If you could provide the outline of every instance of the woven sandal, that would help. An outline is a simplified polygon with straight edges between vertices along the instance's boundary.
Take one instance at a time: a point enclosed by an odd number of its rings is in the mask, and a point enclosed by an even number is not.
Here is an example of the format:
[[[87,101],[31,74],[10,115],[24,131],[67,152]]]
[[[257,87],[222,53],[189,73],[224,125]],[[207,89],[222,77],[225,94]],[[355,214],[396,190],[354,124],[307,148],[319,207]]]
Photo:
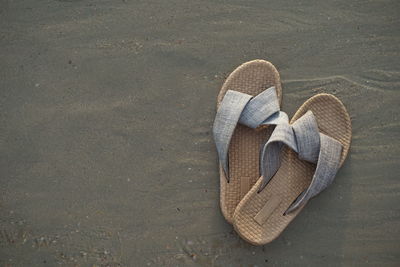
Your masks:
[[[261,158],[261,177],[239,203],[234,214],[234,228],[243,239],[255,245],[262,245],[268,243],[277,238],[280,234],[305,206],[309,199],[317,195],[331,184],[338,170],[344,162],[349,150],[351,139],[351,123],[350,118],[342,102],[333,95],[325,94],[319,94],[309,99],[301,106],[292,119],[290,124],[278,124],[267,143],[263,146]]]
[[[259,158],[262,145],[272,133],[273,128],[265,125],[276,124],[287,119],[287,115],[279,111],[282,93],[279,74],[272,64],[263,60],[254,60],[243,64],[233,71],[226,80],[221,89],[217,99],[217,112],[213,128],[213,133],[218,153],[220,165],[220,200],[222,213],[228,222],[232,223],[232,216],[237,205],[242,198],[260,177]]]

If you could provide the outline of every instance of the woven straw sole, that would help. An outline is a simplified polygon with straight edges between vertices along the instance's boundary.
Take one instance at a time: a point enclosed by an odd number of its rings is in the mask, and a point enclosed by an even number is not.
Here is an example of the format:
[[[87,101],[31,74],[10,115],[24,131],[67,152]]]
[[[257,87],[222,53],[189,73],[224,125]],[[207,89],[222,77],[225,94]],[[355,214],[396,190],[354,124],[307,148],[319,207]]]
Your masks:
[[[260,146],[272,134],[272,127],[264,127],[261,129],[253,129],[238,124],[232,137],[229,149],[229,167],[230,181],[228,182],[220,166],[220,203],[222,212],[226,220],[232,224],[233,214],[238,203],[258,179],[260,175],[259,170],[259,160]],[[217,99],[217,108],[228,90],[233,90],[255,96],[270,87],[275,86],[280,104],[282,93],[279,73],[271,63],[264,60],[253,60],[243,64],[236,69],[228,76],[221,89]]]
[[[255,245],[262,245],[270,242],[279,236],[280,234],[298,214],[304,206],[286,215],[283,214],[287,209],[304,190],[308,187],[315,171],[316,165],[300,160],[295,152],[284,146],[281,156],[281,165],[278,171],[264,189],[259,193],[257,193],[261,182],[261,178],[245,196],[238,205],[234,214],[234,228],[241,237],[247,241]],[[344,106],[341,101],[332,95],[326,94],[319,94],[309,99],[303,104],[292,118],[291,123],[298,119],[309,110],[313,112],[317,120],[320,132],[332,137],[339,141],[343,146],[340,165],[342,165],[348,153],[351,140],[351,123],[350,118]],[[267,214],[260,225],[260,221],[255,218],[262,208]],[[272,206],[266,209],[267,205]]]

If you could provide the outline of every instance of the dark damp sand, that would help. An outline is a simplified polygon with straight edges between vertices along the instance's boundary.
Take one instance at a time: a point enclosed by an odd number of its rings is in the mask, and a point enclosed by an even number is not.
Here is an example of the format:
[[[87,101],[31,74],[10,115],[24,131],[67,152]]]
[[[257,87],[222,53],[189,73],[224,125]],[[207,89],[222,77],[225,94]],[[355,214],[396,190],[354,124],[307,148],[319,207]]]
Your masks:
[[[0,266],[174,266],[338,266],[343,265],[400,266],[400,185],[399,178],[400,128],[399,115],[400,93],[400,3],[396,1],[256,1],[130,1],[50,1],[42,0],[14,1],[0,0],[0,150]],[[309,97],[318,92],[334,93],[345,103],[353,120],[353,143],[348,160],[329,189],[311,202],[301,214],[275,242],[262,247],[254,247],[241,240],[220,214],[217,162],[211,135],[217,93],[226,75],[242,62],[256,58],[267,59],[274,63],[282,75],[284,95],[284,109],[291,115]]]

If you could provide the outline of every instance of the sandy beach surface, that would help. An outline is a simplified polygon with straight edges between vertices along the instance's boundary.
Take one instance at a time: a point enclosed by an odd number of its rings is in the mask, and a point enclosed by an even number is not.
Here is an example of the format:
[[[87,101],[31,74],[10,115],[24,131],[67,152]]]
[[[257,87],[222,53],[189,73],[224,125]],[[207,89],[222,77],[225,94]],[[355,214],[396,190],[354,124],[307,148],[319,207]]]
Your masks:
[[[400,1],[273,1],[117,0],[113,1],[99,0],[0,0],[0,266],[314,266],[400,266],[400,120]],[[353,139],[350,155],[330,188],[312,201],[276,241],[261,247],[251,246],[239,238],[219,211],[219,182],[216,153],[211,134],[217,94],[226,76],[240,63],[257,58],[269,60],[277,66],[283,81],[283,109],[291,116],[308,97],[320,92],[332,93],[343,101],[352,117]]]

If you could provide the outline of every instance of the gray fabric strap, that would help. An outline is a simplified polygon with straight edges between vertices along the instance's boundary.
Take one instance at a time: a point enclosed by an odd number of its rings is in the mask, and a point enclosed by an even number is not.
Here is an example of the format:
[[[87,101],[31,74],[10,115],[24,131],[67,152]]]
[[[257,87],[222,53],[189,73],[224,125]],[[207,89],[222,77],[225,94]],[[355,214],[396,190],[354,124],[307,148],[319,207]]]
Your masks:
[[[317,195],[329,186],[333,181],[339,168],[339,164],[341,156],[342,148],[342,144],[338,141],[324,134],[320,133],[320,145],[318,161],[316,169],[310,185],[296,200],[288,209],[285,213],[290,213],[299,207],[305,204],[308,200]]]
[[[318,159],[320,143],[320,136],[316,119],[311,111],[309,111],[293,123],[292,127],[295,135],[295,139],[297,140],[297,144],[298,154],[300,159],[315,163]]]
[[[280,110],[278,99],[276,92],[275,87],[270,87],[253,98],[251,100],[245,108],[240,116],[239,123],[247,126],[251,128],[256,128],[260,126],[263,122],[273,114]]]
[[[262,150],[261,161],[261,166],[262,182],[259,189],[260,192],[267,184],[280,167],[280,151],[284,144],[288,146],[293,150],[298,153],[300,159],[308,161],[317,164],[316,170],[310,185],[296,200],[288,209],[286,213],[290,212],[305,204],[308,200],[322,191],[331,184],[337,172],[339,165],[342,148],[341,143],[330,137],[319,132],[316,120],[312,112],[308,111],[292,125],[286,124],[278,125],[275,129],[270,139],[264,146]]]
[[[217,112],[213,127],[213,134],[219,158],[220,163],[225,173],[225,175],[229,180],[228,165],[228,154],[229,144],[235,128],[238,121],[242,112],[246,105],[250,100],[252,96],[236,91],[228,90],[225,95],[221,103]]]
[[[267,142],[263,147],[261,151],[261,155],[260,164],[261,168],[262,182],[259,189],[259,192],[267,185],[270,180],[278,170],[280,165],[280,152],[284,144],[285,144],[295,151],[297,152],[297,146],[295,137],[293,131],[292,127],[286,122],[276,126],[270,138]]]
[[[255,97],[236,91],[228,90],[225,95],[221,103],[217,112],[213,127],[213,133],[218,153],[220,163],[225,173],[226,178],[229,180],[228,151],[230,142],[235,128],[238,122],[252,128],[256,128],[261,125],[272,124],[276,124],[282,121],[288,120],[286,114],[279,111],[279,102],[277,96],[275,87],[270,87]]]
[[[273,125],[284,124],[288,124],[289,121],[288,116],[285,112],[279,111],[273,114],[261,123],[261,125]]]

